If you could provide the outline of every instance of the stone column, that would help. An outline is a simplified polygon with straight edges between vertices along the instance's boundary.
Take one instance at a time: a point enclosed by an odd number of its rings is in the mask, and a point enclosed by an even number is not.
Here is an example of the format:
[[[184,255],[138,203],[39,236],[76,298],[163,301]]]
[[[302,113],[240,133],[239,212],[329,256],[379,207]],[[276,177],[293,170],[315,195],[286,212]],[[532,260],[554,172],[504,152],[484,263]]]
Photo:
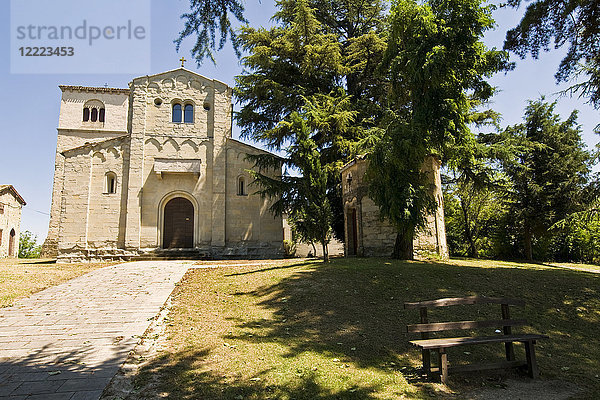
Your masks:
[[[146,128],[146,115],[147,99],[145,87],[147,83],[145,79],[138,79],[131,82],[132,88],[130,97],[129,124],[131,134],[129,148],[129,162],[128,169],[125,174],[127,178],[127,192],[125,225],[125,248],[129,250],[138,250],[140,246],[141,222],[141,209],[143,192],[144,162],[144,140]]]
[[[227,156],[226,141],[228,137],[231,137],[231,89],[222,83],[213,81],[214,98],[213,113],[214,117],[213,146],[213,163],[212,174],[213,178],[212,219],[212,247],[224,247],[226,242],[226,188],[227,166]]]

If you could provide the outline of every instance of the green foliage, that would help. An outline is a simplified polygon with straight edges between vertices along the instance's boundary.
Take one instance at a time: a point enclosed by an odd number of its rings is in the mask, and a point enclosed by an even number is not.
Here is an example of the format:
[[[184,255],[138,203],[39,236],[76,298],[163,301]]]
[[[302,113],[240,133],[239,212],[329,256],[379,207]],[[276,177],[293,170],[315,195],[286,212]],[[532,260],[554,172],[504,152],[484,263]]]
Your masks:
[[[485,80],[498,70],[510,68],[505,52],[487,49],[481,41],[484,32],[494,27],[490,7],[482,7],[482,1],[469,0],[431,1],[421,4],[413,0],[397,0],[391,9],[391,28],[388,44],[380,70],[387,75],[391,83],[389,99],[389,112],[380,131],[375,131],[371,143],[376,143],[371,152],[367,178],[370,184],[370,195],[380,208],[382,217],[389,219],[399,231],[394,257],[412,258],[412,239],[415,229],[424,225],[424,214],[435,209],[436,205],[421,168],[426,156],[436,154],[452,168],[473,159],[475,140],[468,124],[482,118],[472,110],[493,95],[494,88]]]
[[[585,189],[589,182],[589,175],[593,160],[592,155],[586,148],[582,140],[580,127],[577,123],[577,113],[573,112],[567,120],[561,121],[560,116],[554,113],[555,103],[546,103],[543,98],[537,101],[531,101],[525,111],[525,123],[509,127],[499,134],[490,135],[485,139],[497,148],[502,150],[497,155],[504,173],[511,183],[506,191],[509,201],[508,218],[518,232],[523,241],[523,252],[525,257],[531,261],[534,257],[534,246],[542,248],[549,246],[549,228],[555,223],[575,212],[583,210],[587,201]],[[544,258],[548,254],[548,250],[537,253],[537,257]]]
[[[450,255],[478,258],[493,258],[497,256],[498,250],[498,240],[497,233],[507,229],[503,223],[506,212],[506,205],[499,192],[492,186],[479,186],[472,181],[456,180],[444,185],[444,207],[447,239]]]
[[[568,51],[561,63],[555,76],[558,81],[567,81],[581,74],[587,76],[588,80],[573,86],[572,90],[579,90],[581,95],[589,98],[590,102],[596,107],[600,106],[600,56],[598,44],[600,40],[600,18],[598,18],[598,2],[589,0],[536,0],[528,5],[524,15],[518,26],[507,32],[504,48],[517,54],[524,59],[528,54],[537,59],[541,50],[549,51],[551,42],[556,49],[568,44]],[[522,0],[508,0],[508,5],[515,7],[521,6]]]
[[[41,251],[41,245],[37,245],[37,236],[26,230],[26,231],[21,232],[19,242],[19,258],[39,258]]]
[[[557,247],[555,251],[561,260],[575,260],[580,262],[600,264],[600,221],[598,218],[590,219],[584,219],[576,218],[556,237],[560,240],[554,240],[553,244]]]
[[[294,257],[296,253],[296,249],[297,245],[295,241],[287,239],[283,241],[284,254],[286,258],[290,258]]]
[[[230,15],[240,22],[247,23],[244,13],[244,6],[242,1],[238,0],[221,0],[217,1],[209,0],[190,0],[190,12],[182,15],[181,19],[186,20],[183,30],[179,33],[179,37],[175,40],[177,52],[178,51],[184,39],[190,36],[196,36],[196,42],[192,50],[192,54],[196,60],[198,67],[207,57],[215,64],[214,52],[217,48],[216,37],[217,29],[220,35],[218,49],[221,50],[227,41],[228,35],[231,40],[235,52],[240,57],[240,46],[237,34],[231,25]]]
[[[277,216],[287,212],[289,222],[300,241],[321,243],[324,254],[324,261],[328,261],[327,246],[331,238],[331,224],[332,216],[327,191],[328,174],[321,162],[321,158],[316,145],[311,136],[318,122],[311,120],[311,113],[316,105],[307,101],[307,106],[303,109],[302,114],[295,112],[290,115],[290,120],[285,122],[286,129],[294,134],[293,143],[287,150],[289,157],[285,162],[296,167],[301,175],[297,176],[284,175],[281,180],[269,177],[260,172],[252,171],[255,181],[261,188],[258,193],[263,196],[267,196],[275,200],[271,209]],[[256,162],[260,165],[260,159],[255,158]]]
[[[241,110],[235,117],[243,136],[263,143],[273,150],[286,151],[297,139],[291,115],[304,108],[302,117],[310,127],[310,139],[316,147],[322,167],[327,175],[327,195],[332,215],[332,223],[336,237],[343,239],[343,216],[340,179],[340,168],[354,152],[354,144],[364,136],[366,131],[376,125],[381,113],[379,105],[385,94],[386,85],[374,73],[385,48],[385,40],[382,34],[383,6],[380,0],[361,1],[357,0],[334,1],[330,0],[278,0],[278,12],[273,17],[278,26],[268,29],[245,26],[241,30],[239,39],[248,55],[243,58],[244,73],[236,78],[235,94],[241,105]],[[274,165],[278,158],[265,156],[256,162],[258,166]],[[287,157],[286,166],[293,170],[300,169],[292,157]]]

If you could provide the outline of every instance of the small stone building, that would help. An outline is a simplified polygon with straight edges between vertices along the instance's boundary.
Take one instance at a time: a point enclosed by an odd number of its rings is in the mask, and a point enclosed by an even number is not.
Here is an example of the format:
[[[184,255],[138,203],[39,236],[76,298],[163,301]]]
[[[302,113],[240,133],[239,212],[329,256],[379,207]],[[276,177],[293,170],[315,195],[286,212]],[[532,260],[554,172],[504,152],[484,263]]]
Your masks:
[[[372,199],[368,197],[368,186],[364,181],[364,177],[368,163],[364,157],[358,157],[344,166],[341,171],[342,177],[346,243],[345,244],[345,256],[361,256],[370,257],[374,256],[387,257],[391,256],[394,248],[397,230],[387,221],[380,219],[379,209]],[[428,176],[432,185],[433,195],[438,204],[436,212],[432,215],[427,215],[427,225],[416,233],[413,244],[415,255],[419,257],[435,254],[444,259],[448,258],[448,252],[446,240],[440,170],[440,163],[436,157],[431,156],[426,158],[422,169]]]
[[[0,258],[13,257],[17,257],[19,250],[20,228],[22,207],[27,204],[12,185],[0,185]]]
[[[245,156],[265,152],[232,138],[232,89],[222,82],[207,78],[184,68],[133,79],[128,88],[60,86],[62,93],[49,232],[42,251],[45,256],[58,256],[58,262],[107,259],[122,260],[142,255],[151,256],[166,252],[209,257],[277,257],[282,255],[283,229],[281,218],[271,215],[269,200],[251,195],[249,168],[254,167]],[[268,172],[274,177],[281,176],[281,168]]]

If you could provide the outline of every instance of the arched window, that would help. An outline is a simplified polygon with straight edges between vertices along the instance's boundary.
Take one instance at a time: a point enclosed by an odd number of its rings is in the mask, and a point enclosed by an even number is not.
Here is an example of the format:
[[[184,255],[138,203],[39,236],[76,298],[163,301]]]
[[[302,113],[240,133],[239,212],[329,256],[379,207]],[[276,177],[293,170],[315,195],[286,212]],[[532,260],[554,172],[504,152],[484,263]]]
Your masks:
[[[104,123],[105,119],[105,106],[103,102],[97,99],[90,99],[84,103],[83,108],[83,122],[98,122]]]
[[[187,104],[184,108],[184,122],[187,123],[194,123],[194,106],[191,104]]]
[[[174,104],[172,110],[172,122],[175,123],[181,123],[182,121],[182,106],[179,104]]]
[[[246,182],[245,177],[242,176],[238,178],[238,194],[239,196],[243,196],[247,195],[246,186]]]
[[[106,182],[105,193],[109,194],[113,194],[116,193],[117,185],[117,183],[116,174],[112,172],[108,172],[106,175]]]

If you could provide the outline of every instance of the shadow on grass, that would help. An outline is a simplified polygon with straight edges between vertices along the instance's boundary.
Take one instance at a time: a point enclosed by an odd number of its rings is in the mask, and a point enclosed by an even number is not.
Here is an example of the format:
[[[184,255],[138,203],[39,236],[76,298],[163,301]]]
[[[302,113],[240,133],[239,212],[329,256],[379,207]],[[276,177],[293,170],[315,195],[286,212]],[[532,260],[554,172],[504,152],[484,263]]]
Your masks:
[[[306,265],[306,263],[293,263],[295,264],[291,264],[275,266],[266,268],[258,269],[248,271],[233,273],[225,275],[227,277],[231,277],[248,275],[255,274],[263,272],[279,270],[283,270],[295,268]]]
[[[326,400],[349,399],[376,399],[372,396],[373,388],[367,387],[356,387],[351,389],[334,392],[323,387],[317,381],[315,374],[310,374],[298,377],[283,385],[270,385],[263,382],[260,374],[248,380],[243,381],[233,376],[205,370],[193,370],[193,366],[209,358],[211,352],[207,350],[194,351],[188,350],[174,356],[164,356],[159,358],[146,367],[136,379],[136,385],[145,387],[140,396],[135,398],[152,398],[158,397],[177,399],[280,399],[313,399]],[[169,374],[163,373],[169,370]]]
[[[512,319],[526,318],[533,326],[524,328],[524,332],[549,334],[550,340],[538,343],[538,361],[543,378],[556,378],[573,381],[589,389],[590,398],[600,397],[600,383],[596,375],[600,365],[600,337],[596,334],[600,321],[600,278],[598,274],[562,269],[550,269],[530,265],[522,268],[494,263],[492,267],[456,265],[436,262],[403,262],[367,259],[339,259],[326,266],[321,263],[269,268],[211,277],[227,283],[238,303],[269,311],[272,318],[253,319],[242,313],[227,316],[237,328],[220,339],[259,346],[268,343],[283,347],[282,357],[290,363],[308,353],[345,363],[359,375],[371,371],[382,374],[401,374],[406,383],[419,383],[421,379],[416,369],[419,365],[419,353],[407,343],[416,336],[406,334],[406,325],[418,322],[418,312],[403,310],[403,302],[475,295],[521,298],[528,302],[524,309],[512,308]],[[331,392],[309,374],[283,385],[269,386],[268,380],[244,383],[232,376],[221,376],[219,371],[198,372],[197,365],[209,359],[209,353],[189,353],[166,357],[146,369],[172,380],[161,387],[182,386],[173,398],[256,399],[276,398],[313,399],[369,399],[378,397],[376,385],[369,385],[366,377],[358,387],[340,392]],[[432,321],[499,319],[500,307],[496,305],[481,306],[447,307],[433,311],[429,316]],[[504,353],[503,344],[450,349],[449,361],[455,364],[469,362],[502,360]],[[451,388],[460,392],[465,386],[464,375],[451,376]],[[246,290],[248,276],[258,279],[265,274],[264,284]],[[485,374],[478,378],[471,386],[479,386],[487,380]],[[519,345],[515,350],[518,359],[524,359],[524,350]],[[421,389],[416,389],[418,398],[430,396]],[[451,335],[464,335],[465,331],[447,333]],[[495,334],[493,329],[479,334]],[[257,362],[250,358],[244,362]]]

